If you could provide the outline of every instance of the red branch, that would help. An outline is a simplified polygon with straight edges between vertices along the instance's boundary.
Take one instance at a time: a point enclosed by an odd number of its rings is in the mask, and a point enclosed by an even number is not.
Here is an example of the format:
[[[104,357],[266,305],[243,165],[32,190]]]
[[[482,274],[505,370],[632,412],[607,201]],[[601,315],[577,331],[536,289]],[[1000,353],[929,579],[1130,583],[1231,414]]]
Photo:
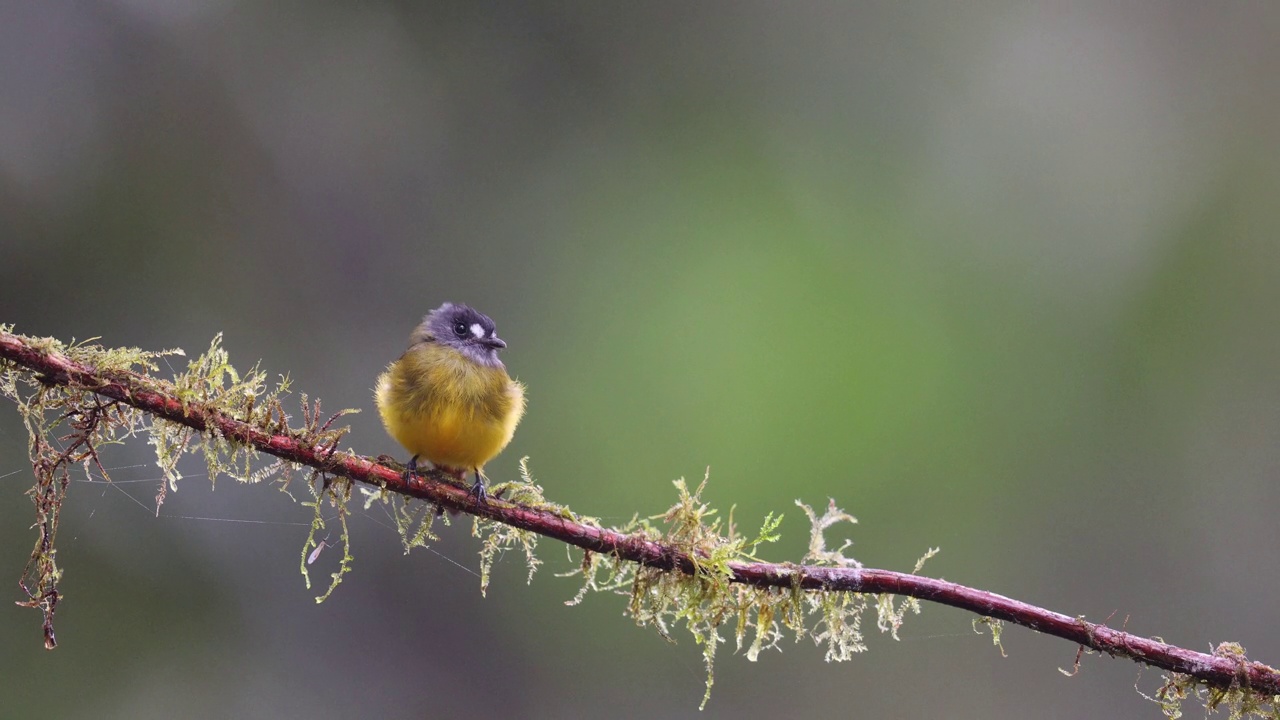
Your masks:
[[[273,434],[200,403],[186,402],[153,390],[131,373],[104,374],[57,353],[44,353],[16,335],[0,332],[0,357],[41,374],[45,382],[87,389],[157,416],[202,432],[211,430],[272,455],[316,469],[533,532],[594,552],[656,568],[693,574],[697,570],[686,553],[655,541],[578,523],[542,510],[497,500],[479,501],[466,489],[427,477],[420,483],[407,484],[398,471],[365,457],[316,446],[303,433]],[[997,594],[938,579],[881,569],[810,566],[756,562],[731,562],[732,581],[759,587],[799,587],[808,590],[902,595],[955,607],[982,616],[1010,622],[1102,652],[1193,677],[1215,688],[1249,688],[1268,695],[1280,695],[1280,670],[1226,653],[1215,655],[1198,652],[1088,622]]]

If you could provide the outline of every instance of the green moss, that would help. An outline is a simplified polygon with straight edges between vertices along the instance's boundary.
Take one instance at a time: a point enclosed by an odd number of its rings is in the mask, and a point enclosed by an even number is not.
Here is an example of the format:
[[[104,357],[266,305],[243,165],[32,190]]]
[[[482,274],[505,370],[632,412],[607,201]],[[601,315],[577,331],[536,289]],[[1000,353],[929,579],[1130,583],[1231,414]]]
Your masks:
[[[653,628],[661,637],[674,642],[673,627],[682,626],[702,648],[707,674],[704,708],[714,682],[714,659],[723,640],[719,629],[728,624],[738,650],[755,662],[763,650],[776,649],[788,632],[797,640],[810,636],[816,644],[825,645],[827,661],[844,661],[866,649],[861,630],[862,617],[874,601],[879,629],[895,638],[906,614],[919,612],[919,603],[910,597],[897,604],[891,595],[870,596],[851,592],[810,591],[799,588],[762,588],[732,583],[731,562],[755,560],[759,546],[778,540],[782,515],[767,514],[758,533],[748,536],[738,534],[733,522],[724,523],[701,498],[707,478],[691,493],[683,479],[675,481],[678,500],[665,514],[634,520],[618,530],[636,537],[669,545],[693,558],[697,569],[691,576],[677,571],[643,567],[587,552],[578,568],[566,574],[580,576],[583,586],[567,604],[577,605],[591,592],[619,593],[628,596],[627,612],[638,625]],[[804,563],[836,567],[861,567],[857,560],[844,554],[851,542],[847,540],[836,550],[827,549],[826,533],[835,525],[857,521],[832,503],[821,517],[805,504],[797,502],[810,519],[810,544]],[[930,550],[917,564],[916,572],[937,550]]]
[[[536,557],[535,551],[540,536],[533,532],[475,517],[473,521],[472,534],[481,540],[480,558],[481,562],[480,582],[482,596],[487,594],[493,564],[506,550],[519,548],[524,554],[528,571],[527,582],[531,583],[536,570],[543,562]],[[519,462],[521,480],[493,485],[490,490],[495,497],[514,503],[541,509],[558,514],[568,513],[567,508],[548,502],[545,498],[543,488],[532,478],[526,457]]]
[[[56,647],[53,620],[61,596],[57,586],[64,573],[56,561],[56,540],[63,506],[70,481],[70,468],[81,463],[87,472],[93,467],[107,480],[111,477],[99,461],[99,450],[149,428],[145,414],[128,406],[99,396],[90,388],[62,386],[14,364],[0,361],[0,394],[15,402],[28,432],[28,450],[36,481],[27,493],[35,508],[36,541],[19,583],[28,599],[19,604],[40,609],[44,618],[43,626],[46,648]],[[156,371],[156,359],[178,351],[147,352],[132,348],[103,348],[90,340],[65,344],[53,338],[22,338],[41,351],[61,353],[78,362],[91,365],[109,377],[119,374]]]
[[[336,510],[336,517],[340,526],[340,543],[344,552],[338,569],[330,575],[330,583],[324,593],[314,599],[320,604],[330,596],[350,570],[354,559],[351,553],[351,540],[347,520],[348,511],[347,506],[351,496],[352,484],[350,480],[340,478],[321,482],[319,488],[308,485],[313,491],[313,501],[301,503],[305,506],[313,508],[314,513],[308,536],[301,553],[300,569],[307,588],[311,589],[311,581],[307,567],[314,558],[312,554],[313,549],[320,550],[320,543],[315,539],[318,533],[327,529],[327,522],[324,518],[323,511],[326,502]]]
[[[980,626],[986,627],[991,634],[992,644],[1000,650],[1002,657],[1008,657],[1001,640],[1004,622],[990,617],[973,618],[972,625],[975,634],[983,634],[982,630]],[[1062,671],[1065,675],[1073,676],[1075,672],[1069,673]]]
[[[1163,676],[1163,683],[1153,697],[1143,693],[1144,697],[1159,705],[1166,718],[1175,719],[1183,717],[1182,707],[1185,701],[1192,698],[1205,709],[1206,715],[1225,710],[1229,720],[1242,720],[1246,718],[1260,718],[1268,720],[1280,720],[1280,695],[1269,695],[1248,688],[1246,668],[1249,662],[1245,650],[1240,644],[1227,642],[1218,645],[1213,652],[1214,657],[1227,658],[1235,662],[1239,670],[1237,680],[1228,688],[1210,687],[1194,677],[1180,673],[1170,673]]]
[[[187,454],[203,456],[211,483],[223,474],[249,484],[272,480],[285,493],[301,466],[276,459],[256,470],[260,457],[250,446],[220,433],[214,421],[204,433],[148,414],[95,393],[93,387],[58,384],[9,362],[0,361],[0,393],[15,403],[27,429],[35,483],[28,493],[35,506],[37,540],[19,582],[28,598],[21,604],[42,610],[46,647],[55,647],[53,617],[61,596],[57,588],[63,572],[56,562],[56,536],[72,469],[77,463],[111,481],[110,475],[98,460],[101,448],[142,434],[152,446],[164,477],[156,493],[157,514],[168,493],[176,491],[182,477],[178,463]],[[333,426],[336,420],[355,410],[345,410],[325,419],[318,403],[302,398],[303,429],[291,431],[281,399],[290,390],[287,376],[272,385],[257,365],[243,375],[232,366],[218,334],[207,351],[188,362],[187,369],[166,381],[155,376],[161,359],[186,356],[181,349],[152,352],[131,348],[106,348],[89,340],[65,344],[53,338],[20,337],[31,346],[46,353],[59,353],[109,379],[120,379],[179,399],[188,412],[197,402],[208,408],[209,421],[219,414],[241,420],[266,432],[285,433],[309,443],[314,449],[332,452],[348,428]],[[328,592],[350,568],[350,538],[346,528],[346,503],[351,492],[348,480],[331,482],[317,471],[312,471],[310,483],[320,529],[325,525],[319,512],[323,499],[337,507],[345,556]],[[307,542],[314,543],[315,523]],[[7,333],[12,326],[0,326]]]

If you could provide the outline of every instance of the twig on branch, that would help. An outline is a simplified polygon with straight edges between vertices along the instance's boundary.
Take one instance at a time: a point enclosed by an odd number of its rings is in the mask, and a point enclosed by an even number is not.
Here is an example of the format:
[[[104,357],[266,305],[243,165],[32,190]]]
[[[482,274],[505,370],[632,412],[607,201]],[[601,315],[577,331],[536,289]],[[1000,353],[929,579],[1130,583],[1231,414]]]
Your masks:
[[[168,395],[146,377],[132,372],[103,372],[58,353],[37,347],[23,337],[0,330],[0,357],[40,375],[42,383],[83,389],[200,432],[210,431],[277,457],[327,473],[552,538],[603,556],[610,556],[648,567],[696,575],[702,566],[684,550],[642,537],[586,524],[554,512],[496,499],[481,502],[467,490],[428,472],[419,483],[407,484],[399,470],[362,456],[337,451],[333,443],[320,442],[313,433],[287,429],[273,433],[229,415],[208,404]],[[881,569],[730,561],[730,582],[762,588],[799,589],[809,591],[900,595],[959,608],[980,616],[1023,626],[1114,657],[1122,657],[1188,677],[1220,692],[1247,690],[1261,695],[1280,696],[1280,670],[1245,658],[1237,645],[1224,644],[1213,654],[1198,652],[1072,617],[993,593],[938,579]]]

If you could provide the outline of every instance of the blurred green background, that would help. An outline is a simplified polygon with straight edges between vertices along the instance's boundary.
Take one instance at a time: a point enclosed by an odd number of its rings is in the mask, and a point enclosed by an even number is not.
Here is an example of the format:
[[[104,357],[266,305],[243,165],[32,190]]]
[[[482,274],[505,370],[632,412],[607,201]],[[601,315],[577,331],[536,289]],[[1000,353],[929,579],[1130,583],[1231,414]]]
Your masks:
[[[1280,124],[1280,8],[1272,4],[936,3],[257,3],[211,0],[21,3],[0,1],[0,318],[24,333],[201,352],[219,330],[240,368],[257,360],[330,408],[361,407],[347,442],[363,454],[404,454],[380,429],[369,389],[423,313],[448,299],[473,304],[497,320],[510,370],[529,385],[530,409],[511,447],[488,467],[495,480],[512,477],[524,454],[552,499],[615,523],[665,510],[676,498],[670,481],[712,473],[706,497],[751,529],[772,509],[788,515],[770,560],[799,559],[808,530],[795,498],[820,507],[830,497],[859,518],[853,551],[866,564],[905,570],[931,545],[943,548],[926,572],[1199,649],[1236,639],[1262,662],[1280,662],[1273,598],[1280,592],[1280,365]],[[198,460],[156,519],[150,448],[138,441],[108,455],[118,486],[73,485],[59,539],[64,578],[57,651],[42,650],[38,613],[0,601],[0,689],[5,715],[68,718],[767,717],[1159,717],[1133,689],[1154,690],[1160,674],[1097,656],[1067,679],[1076,647],[1018,629],[1005,634],[1005,660],[961,613],[929,604],[895,642],[870,630],[870,653],[833,665],[807,639],[752,663],[724,648],[711,701],[700,716],[701,650],[679,633],[676,647],[621,617],[623,599],[593,595],[578,609],[562,606],[578,585],[553,576],[576,561],[544,542],[545,569],[526,587],[520,558],[506,557],[486,601],[478,593],[476,544],[464,522],[445,529],[436,550],[406,556],[378,510],[353,518],[355,573],[320,607],[296,571],[310,513],[270,488],[207,483]],[[0,573],[11,600],[33,537],[24,431],[15,412],[0,406]],[[322,578],[338,561],[330,551],[315,566]]]

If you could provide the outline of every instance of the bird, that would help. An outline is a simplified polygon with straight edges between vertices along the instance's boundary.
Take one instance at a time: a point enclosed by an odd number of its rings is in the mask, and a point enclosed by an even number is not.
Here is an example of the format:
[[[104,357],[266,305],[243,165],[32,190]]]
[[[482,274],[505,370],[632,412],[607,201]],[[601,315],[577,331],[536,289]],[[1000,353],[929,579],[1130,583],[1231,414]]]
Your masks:
[[[507,344],[497,336],[493,319],[466,305],[447,302],[426,315],[410,336],[408,349],[378,377],[374,398],[382,421],[389,435],[412,454],[404,478],[409,482],[421,459],[428,460],[436,467],[464,481],[467,471],[475,472],[471,493],[480,502],[488,500],[482,467],[508,445],[526,409],[525,385],[510,377],[498,354]]]

